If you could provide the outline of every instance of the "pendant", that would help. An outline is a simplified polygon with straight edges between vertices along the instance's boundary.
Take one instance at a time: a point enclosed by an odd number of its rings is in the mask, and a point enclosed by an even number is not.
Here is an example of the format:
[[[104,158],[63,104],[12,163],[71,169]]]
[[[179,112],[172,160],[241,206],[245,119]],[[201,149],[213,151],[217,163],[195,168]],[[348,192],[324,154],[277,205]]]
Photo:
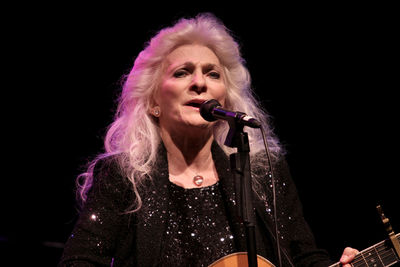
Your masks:
[[[197,175],[193,177],[193,181],[196,186],[201,186],[204,180],[204,179],[201,175]]]

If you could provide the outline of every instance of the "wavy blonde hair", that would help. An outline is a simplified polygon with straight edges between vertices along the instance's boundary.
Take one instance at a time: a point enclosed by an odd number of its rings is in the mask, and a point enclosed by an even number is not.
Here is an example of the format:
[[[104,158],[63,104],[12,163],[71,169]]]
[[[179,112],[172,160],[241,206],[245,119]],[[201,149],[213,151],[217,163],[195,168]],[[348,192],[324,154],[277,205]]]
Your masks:
[[[87,171],[78,177],[78,190],[79,196],[84,203],[88,192],[92,184],[94,167],[99,159],[118,154],[119,167],[130,181],[136,196],[133,211],[139,210],[142,203],[138,189],[145,179],[152,179],[150,173],[157,156],[157,151],[161,140],[157,123],[149,113],[153,96],[157,89],[163,69],[162,64],[165,57],[177,47],[187,44],[200,44],[208,47],[214,52],[220,61],[226,78],[227,94],[225,107],[234,110],[239,110],[259,120],[266,132],[270,150],[273,157],[278,157],[281,150],[278,140],[270,129],[269,118],[256,99],[252,89],[250,76],[240,52],[239,46],[223,23],[212,14],[208,13],[202,13],[193,18],[182,18],[175,25],[163,29],[156,34],[138,55],[130,72],[124,78],[124,82],[114,121],[109,127],[104,141],[105,152],[92,161]],[[215,141],[222,147],[227,154],[233,152],[232,149],[223,145],[229,128],[227,123],[218,122],[214,126],[213,132]],[[264,149],[264,145],[261,132],[255,129],[247,129],[252,155]]]

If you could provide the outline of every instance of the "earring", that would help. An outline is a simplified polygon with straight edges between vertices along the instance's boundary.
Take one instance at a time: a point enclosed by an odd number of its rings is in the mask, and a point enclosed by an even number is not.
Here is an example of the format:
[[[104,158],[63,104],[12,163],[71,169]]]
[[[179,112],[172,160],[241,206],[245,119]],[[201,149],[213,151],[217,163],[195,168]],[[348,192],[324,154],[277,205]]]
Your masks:
[[[152,113],[155,117],[159,117],[161,112],[160,109],[160,108],[161,107],[157,106],[153,108]]]

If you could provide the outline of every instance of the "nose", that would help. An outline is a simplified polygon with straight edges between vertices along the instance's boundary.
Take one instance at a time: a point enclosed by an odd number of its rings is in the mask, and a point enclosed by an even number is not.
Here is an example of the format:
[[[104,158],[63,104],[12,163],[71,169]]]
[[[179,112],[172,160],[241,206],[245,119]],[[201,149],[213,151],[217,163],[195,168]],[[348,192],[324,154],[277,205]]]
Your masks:
[[[207,89],[205,77],[204,78],[203,73],[195,72],[193,75],[192,83],[190,87],[190,90],[194,91],[199,94],[206,91]]]

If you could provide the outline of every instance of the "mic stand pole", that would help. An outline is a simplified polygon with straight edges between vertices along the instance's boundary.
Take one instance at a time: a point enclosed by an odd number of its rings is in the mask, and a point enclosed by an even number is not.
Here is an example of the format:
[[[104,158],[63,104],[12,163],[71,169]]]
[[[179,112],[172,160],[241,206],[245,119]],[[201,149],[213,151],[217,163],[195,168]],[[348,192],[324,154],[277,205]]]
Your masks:
[[[248,257],[248,267],[257,267],[256,241],[255,236],[255,218],[253,206],[253,196],[251,175],[250,168],[250,159],[249,155],[250,149],[247,133],[243,131],[243,125],[239,123],[234,119],[228,120],[230,128],[225,143],[228,147],[237,147],[237,153],[230,154],[230,164],[235,183],[236,201],[239,211],[239,215],[242,219],[245,226]]]

